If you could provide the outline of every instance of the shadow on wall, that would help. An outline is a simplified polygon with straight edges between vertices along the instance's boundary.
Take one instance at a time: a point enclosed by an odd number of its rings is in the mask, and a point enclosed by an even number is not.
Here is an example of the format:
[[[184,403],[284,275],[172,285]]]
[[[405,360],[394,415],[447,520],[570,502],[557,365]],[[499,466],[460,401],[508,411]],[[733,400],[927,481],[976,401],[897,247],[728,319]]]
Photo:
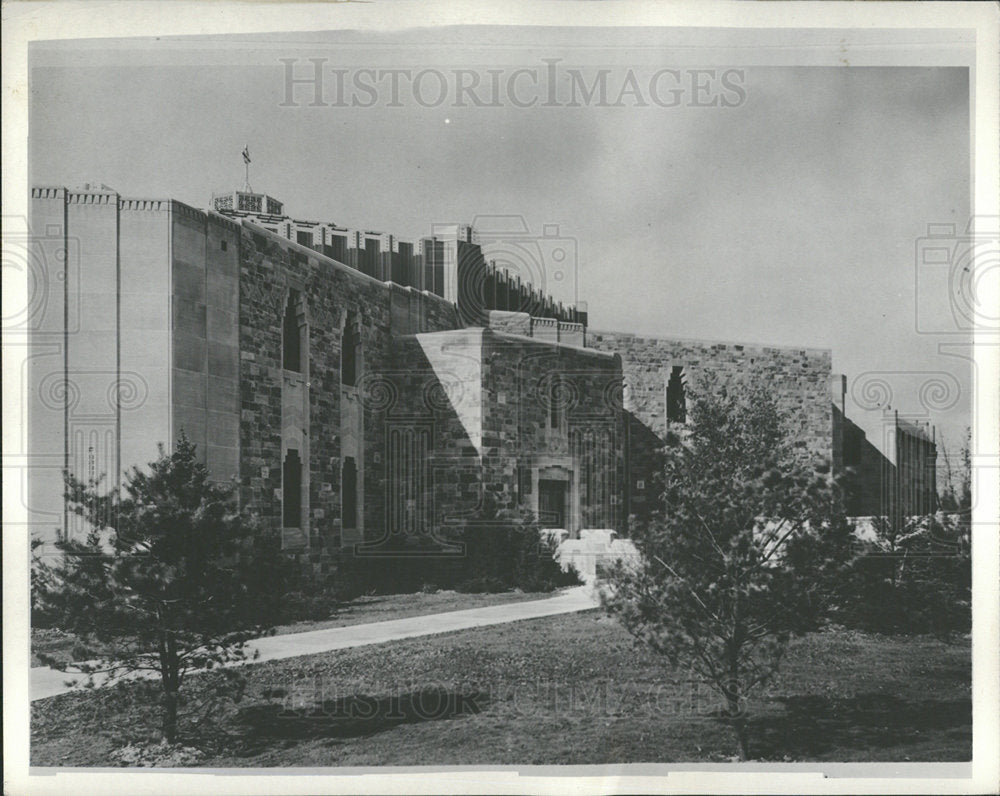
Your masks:
[[[660,502],[662,489],[662,474],[664,466],[664,448],[666,444],[650,427],[645,424],[633,413],[627,410],[624,412],[626,424],[628,465],[625,488],[626,518],[634,516],[640,522],[648,520]]]
[[[365,411],[366,452],[365,539],[356,552],[366,555],[411,548],[434,549],[449,547],[442,518],[445,511],[473,510],[481,500],[477,453],[481,442],[481,388],[478,337],[458,332],[443,335],[450,345],[428,350],[415,335],[394,339],[387,367],[372,370],[360,383],[361,403]]]

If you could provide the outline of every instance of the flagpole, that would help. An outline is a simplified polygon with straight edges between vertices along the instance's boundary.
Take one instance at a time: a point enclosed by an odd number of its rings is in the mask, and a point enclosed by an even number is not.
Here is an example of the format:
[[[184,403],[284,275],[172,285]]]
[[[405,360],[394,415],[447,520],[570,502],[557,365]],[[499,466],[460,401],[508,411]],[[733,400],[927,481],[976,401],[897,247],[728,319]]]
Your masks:
[[[248,145],[246,145],[242,153],[245,165],[245,178],[244,191],[251,193],[252,189],[249,182],[249,166],[251,161],[248,150]]]

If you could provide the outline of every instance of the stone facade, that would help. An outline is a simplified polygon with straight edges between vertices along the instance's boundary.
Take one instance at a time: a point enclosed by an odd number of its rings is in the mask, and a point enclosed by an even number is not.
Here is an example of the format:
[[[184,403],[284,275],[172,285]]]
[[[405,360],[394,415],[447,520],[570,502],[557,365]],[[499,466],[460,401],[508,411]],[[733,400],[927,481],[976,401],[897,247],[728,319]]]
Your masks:
[[[367,528],[376,529],[384,526],[384,483],[381,453],[385,446],[385,424],[371,397],[380,373],[393,371],[393,337],[422,331],[455,328],[454,306],[438,297],[379,282],[302,246],[262,231],[247,223],[242,228],[239,296],[240,310],[241,404],[240,437],[241,461],[241,501],[269,524],[283,528],[283,462],[289,451],[288,438],[308,439],[307,453],[300,452],[307,488],[300,535],[285,527],[287,548],[306,548],[315,564],[322,561],[324,553],[348,541],[359,541]],[[302,373],[283,368],[283,316],[292,290],[303,303],[306,346]],[[345,541],[341,535],[343,446],[347,437],[355,437],[351,453],[358,471],[358,538]],[[359,333],[360,354],[355,385],[342,384],[341,360],[345,330],[349,320]],[[295,384],[303,392],[304,410],[291,420],[285,397]],[[354,435],[346,433],[345,409],[349,404],[360,427]],[[305,426],[305,434],[296,433],[295,423]]]
[[[543,525],[576,536],[586,528],[625,533],[629,514],[647,512],[658,498],[653,487],[659,451],[670,430],[685,423],[685,393],[708,371],[732,381],[766,382],[788,415],[802,457],[842,465],[857,436],[846,419],[831,399],[831,354],[824,350],[661,339],[586,330],[586,312],[560,306],[483,260],[469,228],[454,234],[454,258],[440,245],[442,267],[455,271],[450,297],[396,283],[395,253],[418,255],[378,232],[354,235],[353,255],[341,257],[326,229],[309,233],[309,223],[251,213],[201,211],[172,200],[126,199],[112,191],[35,188],[32,194],[32,221],[44,263],[64,263],[34,331],[28,383],[33,474],[28,489],[32,525],[70,529],[61,500],[61,469],[116,485],[124,469],[154,460],[158,443],[170,447],[182,431],[195,442],[214,479],[237,481],[241,507],[281,533],[285,550],[319,573],[331,572],[343,547],[376,553],[407,539],[425,541],[492,511],[533,511]],[[905,459],[896,492],[926,496],[931,446],[899,434]],[[516,308],[539,307],[540,316]]]
[[[519,504],[531,509],[545,526],[565,528],[576,536],[582,528],[597,527],[621,528],[622,520],[621,490],[624,479],[623,417],[621,403],[621,359],[616,355],[486,330],[484,334],[484,481],[498,504],[512,508]]]
[[[376,374],[380,399],[372,402],[373,414],[389,429],[390,443],[384,454],[390,504],[395,495],[412,496],[392,511],[387,533],[395,533],[400,521],[412,530],[416,516],[438,529],[474,521],[485,512],[530,509],[544,522],[555,522],[574,533],[598,521],[608,526],[620,522],[620,495],[623,471],[619,360],[616,356],[565,346],[553,346],[540,341],[480,328],[415,335],[396,341],[396,368]],[[545,504],[562,496],[562,506]],[[397,464],[401,454],[408,465]]]
[[[834,422],[831,395],[831,352],[826,350],[668,339],[592,330],[587,333],[587,345],[599,350],[618,353],[622,361],[624,405],[628,435],[627,451],[629,476],[624,497],[629,514],[645,515],[657,504],[658,496],[651,490],[659,464],[656,453],[671,429],[677,430],[684,427],[683,392],[698,386],[700,375],[710,372],[725,382],[735,383],[753,381],[768,385],[780,409],[785,413],[798,450],[804,460],[833,463]],[[669,394],[675,388],[680,395],[671,419]]]

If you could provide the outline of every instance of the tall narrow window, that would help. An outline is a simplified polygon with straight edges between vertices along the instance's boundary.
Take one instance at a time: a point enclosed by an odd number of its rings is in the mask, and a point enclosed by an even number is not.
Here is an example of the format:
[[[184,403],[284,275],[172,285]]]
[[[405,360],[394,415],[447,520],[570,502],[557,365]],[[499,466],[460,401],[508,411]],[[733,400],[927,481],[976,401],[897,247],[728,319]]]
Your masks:
[[[302,465],[297,449],[289,449],[286,454],[283,465],[283,484],[282,488],[283,508],[283,525],[287,528],[302,528],[301,513]]]
[[[357,469],[354,457],[346,457],[342,466],[342,529],[357,529]]]
[[[348,315],[343,332],[341,355],[341,383],[346,386],[356,386],[360,368],[361,341],[353,315]]]
[[[556,429],[560,427],[563,408],[560,402],[562,399],[562,386],[558,377],[551,379],[549,390],[549,423],[550,427]]]
[[[282,365],[284,369],[302,373],[302,340],[304,333],[304,327],[300,324],[298,311],[299,299],[298,293],[293,290],[289,294],[285,309],[283,324],[283,348]]]
[[[666,389],[666,415],[669,422],[686,423],[686,406],[685,383],[683,367],[673,365]]]

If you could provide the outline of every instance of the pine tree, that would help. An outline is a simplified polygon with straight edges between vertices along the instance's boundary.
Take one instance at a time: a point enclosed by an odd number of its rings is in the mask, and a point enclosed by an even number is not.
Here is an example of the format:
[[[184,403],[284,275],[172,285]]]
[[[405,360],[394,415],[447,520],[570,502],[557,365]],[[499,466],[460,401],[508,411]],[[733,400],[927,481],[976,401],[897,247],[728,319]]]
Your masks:
[[[666,446],[662,509],[632,534],[640,553],[638,560],[619,562],[604,573],[603,603],[628,631],[665,657],[672,666],[686,668],[723,698],[726,717],[735,730],[740,758],[749,757],[747,698],[769,681],[776,672],[790,637],[816,628],[834,593],[835,576],[849,559],[852,532],[840,508],[839,491],[827,467],[806,467],[791,445],[784,418],[765,389],[751,386],[725,386],[707,376],[689,402],[689,422],[682,435]]]
[[[85,483],[66,474],[66,498],[72,511],[87,521],[91,529],[85,542],[64,538],[58,544],[62,554],[56,563],[35,562],[40,571],[33,600],[57,626],[100,646],[103,659],[72,665],[93,683],[98,675],[110,682],[146,675],[157,677],[162,687],[162,732],[168,743],[176,741],[182,684],[189,673],[246,660],[246,641],[267,632],[269,621],[275,618],[280,594],[290,572],[275,534],[265,533],[240,516],[234,506],[231,486],[211,482],[206,466],[197,460],[195,446],[182,434],[173,453],[166,453],[161,444],[159,458],[144,472],[135,467],[126,475],[124,493],[102,490],[99,478]],[[49,664],[68,671],[66,662],[43,658]]]

